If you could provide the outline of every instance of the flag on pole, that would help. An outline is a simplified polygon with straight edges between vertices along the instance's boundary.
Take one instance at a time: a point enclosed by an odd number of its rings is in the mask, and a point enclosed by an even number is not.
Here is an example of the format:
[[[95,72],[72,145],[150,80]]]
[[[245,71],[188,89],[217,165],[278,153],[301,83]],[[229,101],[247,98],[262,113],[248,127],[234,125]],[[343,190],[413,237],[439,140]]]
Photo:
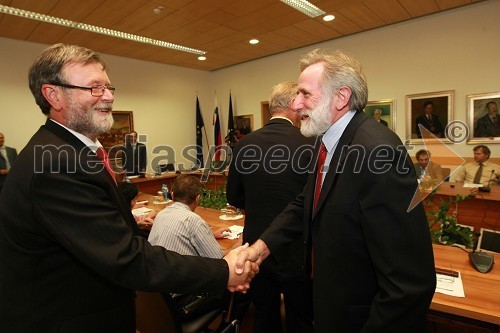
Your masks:
[[[230,92],[229,101],[229,105],[228,126],[228,133],[226,137],[226,142],[230,148],[234,148],[234,144],[237,142],[234,129],[234,125],[232,103],[231,93]]]
[[[214,161],[220,161],[221,149],[222,143],[222,139],[220,127],[219,111],[218,106],[216,100],[216,104],[213,117],[214,133],[214,140],[215,150]]]
[[[196,98],[196,135],[197,163],[201,169],[202,168],[204,167],[203,149],[202,138],[202,129],[204,126],[204,122],[201,113],[201,108],[200,108],[198,96]]]

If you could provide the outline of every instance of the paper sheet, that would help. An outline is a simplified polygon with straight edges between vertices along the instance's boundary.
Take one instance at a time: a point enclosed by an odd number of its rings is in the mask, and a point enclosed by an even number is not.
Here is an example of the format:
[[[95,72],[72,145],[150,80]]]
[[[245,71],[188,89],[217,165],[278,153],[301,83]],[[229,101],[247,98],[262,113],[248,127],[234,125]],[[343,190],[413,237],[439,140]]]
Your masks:
[[[152,209],[144,207],[140,207],[132,210],[132,214],[137,216],[147,214],[152,211]]]
[[[437,282],[435,291],[444,294],[457,297],[465,297],[461,276],[461,272],[458,272],[458,277],[451,276],[442,274],[436,274]]]
[[[222,233],[227,236],[223,237],[225,238],[230,239],[238,239],[243,231],[244,226],[233,225],[229,227],[230,231],[230,232],[225,231],[225,232]]]

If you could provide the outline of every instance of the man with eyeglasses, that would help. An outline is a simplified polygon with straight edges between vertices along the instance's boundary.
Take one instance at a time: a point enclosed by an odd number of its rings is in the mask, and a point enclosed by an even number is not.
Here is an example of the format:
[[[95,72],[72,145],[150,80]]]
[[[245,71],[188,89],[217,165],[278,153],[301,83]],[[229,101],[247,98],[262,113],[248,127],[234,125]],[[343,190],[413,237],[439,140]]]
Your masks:
[[[20,153],[6,180],[0,202],[0,332],[82,332],[135,333],[134,290],[186,293],[211,292],[221,293],[226,287],[231,291],[245,290],[258,268],[254,263],[247,264],[245,276],[241,278],[233,272],[238,248],[222,259],[182,256],[158,246],[152,246],[140,234],[127,202],[118,189],[112,174],[106,168],[107,161],[97,137],[110,129],[113,123],[111,112],[114,100],[114,90],[106,73],[106,65],[98,53],[82,47],[58,44],[45,50],[29,69],[29,85],[37,103],[48,119]]]

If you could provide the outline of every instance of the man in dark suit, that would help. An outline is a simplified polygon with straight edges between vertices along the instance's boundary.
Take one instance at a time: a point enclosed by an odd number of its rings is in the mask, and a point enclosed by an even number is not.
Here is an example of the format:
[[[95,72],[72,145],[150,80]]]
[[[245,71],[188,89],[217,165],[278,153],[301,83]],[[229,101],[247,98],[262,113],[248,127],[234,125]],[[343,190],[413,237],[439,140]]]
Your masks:
[[[307,172],[311,162],[314,139],[304,137],[297,126],[300,121],[298,114],[290,109],[291,103],[297,92],[297,84],[292,82],[284,82],[275,86],[269,100],[271,119],[264,127],[249,134],[236,143],[234,150],[234,158],[229,169],[226,190],[228,202],[232,205],[245,210],[245,227],[243,233],[243,243],[256,241],[273,220],[302,190],[307,180]],[[275,333],[282,332],[281,317],[281,294],[283,292],[286,317],[286,329],[287,333],[298,332],[313,332],[312,321],[312,308],[310,293],[306,293],[305,273],[302,262],[304,255],[302,240],[298,238],[284,249],[288,256],[288,261],[279,263],[269,259],[263,263],[258,274],[251,284],[250,296],[255,308],[253,331]]]
[[[146,172],[147,162],[147,155],[146,146],[142,143],[137,142],[137,132],[133,131],[125,136],[125,143],[121,150],[122,150],[122,167],[127,175],[138,175]]]
[[[385,126],[388,126],[388,123],[384,120],[381,117],[382,113],[382,109],[378,108],[373,111],[373,118],[378,122]]]
[[[114,98],[104,61],[95,51],[76,46],[57,44],[44,51],[31,67],[29,73],[30,88],[38,105],[48,118],[20,153],[6,181],[0,201],[0,332],[135,333],[135,321],[134,290],[187,293],[196,292],[223,292],[227,285],[231,289],[245,290],[245,278],[240,279],[229,269],[236,261],[237,250],[224,259],[213,259],[180,255],[157,246],[151,246],[146,239],[140,236],[128,203],[118,189],[111,173],[111,169],[97,137],[111,128],[113,121],[111,113]],[[247,265],[247,273],[253,273]]]
[[[3,133],[0,133],[0,193],[1,193],[5,180],[14,161],[17,156],[17,151],[13,148],[5,146],[5,138]]]
[[[498,106],[495,101],[491,101],[486,104],[486,109],[487,113],[483,116],[477,120],[477,123],[474,136],[479,137],[500,137],[500,116],[496,113],[498,113]]]
[[[307,136],[323,134],[317,154],[319,163],[324,159],[324,166],[310,174],[304,190],[273,222],[256,243],[241,252],[238,264],[243,264],[246,259],[262,260],[271,255],[278,262],[289,259],[281,250],[281,246],[301,236],[307,247],[306,269],[313,276],[313,302],[315,333],[389,332],[422,333],[427,331],[426,315],[435,289],[436,280],[431,240],[422,203],[407,211],[417,186],[415,171],[410,158],[397,135],[362,112],[367,102],[368,91],[365,77],[358,61],[338,51],[329,54],[314,50],[301,59],[301,72],[298,82],[298,94],[292,107],[302,116],[301,132]]]
[[[421,125],[432,133],[437,137],[440,138],[444,137],[444,130],[438,115],[433,114],[434,108],[434,103],[431,101],[426,101],[423,105],[423,114],[416,118],[416,130],[418,138],[422,137],[419,127]]]

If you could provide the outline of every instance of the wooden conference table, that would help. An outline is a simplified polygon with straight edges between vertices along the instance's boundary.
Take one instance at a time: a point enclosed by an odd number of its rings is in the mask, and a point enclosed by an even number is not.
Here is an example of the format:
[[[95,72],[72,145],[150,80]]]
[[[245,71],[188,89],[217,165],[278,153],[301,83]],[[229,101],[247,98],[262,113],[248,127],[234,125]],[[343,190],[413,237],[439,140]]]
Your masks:
[[[235,225],[244,226],[244,217],[236,220],[223,220],[218,217],[223,214],[219,210],[198,206],[194,211],[203,218],[212,229],[225,228]],[[140,193],[138,196],[137,201],[148,201],[147,207],[152,209],[158,212],[165,208],[166,204],[154,204],[154,196],[149,194],[144,193]],[[231,248],[239,240],[219,239],[218,238],[218,242],[222,249],[225,250]]]
[[[433,245],[434,251],[435,263],[436,267],[458,271],[461,273],[465,297],[462,298],[450,296],[439,293],[435,293],[431,305],[429,315],[429,321],[436,321],[438,324],[446,320],[448,326],[451,325],[457,329],[448,332],[500,332],[500,254],[494,254],[495,260],[495,264],[490,272],[485,274],[479,272],[474,269],[469,262],[468,254],[464,250],[460,248],[441,245]],[[462,329],[467,326],[471,331],[458,330]],[[485,330],[478,330],[482,328]]]
[[[500,332],[500,254],[494,254],[496,264],[490,272],[486,274],[479,273],[469,263],[468,254],[459,248],[433,244],[436,267],[455,270],[461,273],[462,280],[465,294],[465,298],[461,298],[435,293],[430,309],[428,319],[434,325],[440,325],[444,320],[448,326],[459,327],[466,325],[470,328],[478,327],[482,329],[486,327],[484,331],[473,330],[469,332]],[[213,228],[228,227],[232,225],[244,226],[244,218],[229,221],[220,219],[221,212],[212,208],[197,207],[195,211]],[[152,195],[142,193],[138,196],[138,201],[148,200],[148,207],[160,212],[166,204],[154,204],[154,199]],[[222,239],[218,242],[223,250],[227,249],[234,245],[237,240]],[[438,330],[434,332],[456,332],[447,330]]]
[[[437,209],[442,200],[449,201],[449,197],[455,197],[459,195],[463,197],[473,194],[475,198],[459,202],[457,206],[451,204],[449,214],[457,208],[457,219],[459,224],[473,226],[476,232],[479,232],[481,228],[496,230],[500,230],[500,186],[490,186],[490,192],[479,192],[478,190],[464,187],[462,183],[453,183],[445,182],[440,185],[431,199],[430,203],[425,206],[427,211]]]

